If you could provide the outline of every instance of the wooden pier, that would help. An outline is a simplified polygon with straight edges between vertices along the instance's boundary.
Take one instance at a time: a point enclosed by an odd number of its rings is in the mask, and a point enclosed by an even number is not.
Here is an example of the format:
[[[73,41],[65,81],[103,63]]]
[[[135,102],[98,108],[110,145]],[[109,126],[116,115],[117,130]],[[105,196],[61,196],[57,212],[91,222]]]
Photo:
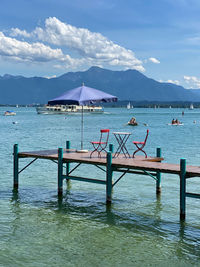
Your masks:
[[[14,173],[14,189],[18,190],[19,178],[19,174],[38,159],[45,159],[53,161],[58,164],[58,195],[62,197],[63,187],[63,180],[75,180],[79,181],[97,183],[106,185],[106,202],[111,203],[111,196],[112,188],[122,179],[124,175],[128,173],[142,175],[150,175],[156,182],[156,193],[161,194],[161,173],[175,174],[180,177],[180,219],[184,221],[186,212],[186,197],[200,198],[200,194],[186,192],[186,179],[194,177],[200,177],[200,166],[186,166],[186,159],[181,159],[179,164],[162,163],[163,158],[161,156],[161,149],[157,147],[156,156],[154,157],[149,157],[145,158],[142,156],[138,156],[134,158],[125,158],[123,154],[116,158],[112,158],[113,146],[109,146],[110,150],[107,154],[103,153],[101,158],[95,157],[90,158],[90,152],[86,153],[79,153],[75,150],[70,148],[70,142],[66,141],[66,149],[59,148],[59,149],[37,151],[19,152],[17,143],[14,146],[14,150],[13,155],[14,165],[13,169]],[[71,174],[82,164],[94,165],[105,172],[105,179],[87,178],[86,177],[74,176]],[[19,158],[32,158],[34,159],[19,171]],[[115,172],[121,173],[120,177],[114,181],[113,174]],[[78,163],[72,170],[70,167],[70,163]],[[64,166],[66,170],[64,174]]]

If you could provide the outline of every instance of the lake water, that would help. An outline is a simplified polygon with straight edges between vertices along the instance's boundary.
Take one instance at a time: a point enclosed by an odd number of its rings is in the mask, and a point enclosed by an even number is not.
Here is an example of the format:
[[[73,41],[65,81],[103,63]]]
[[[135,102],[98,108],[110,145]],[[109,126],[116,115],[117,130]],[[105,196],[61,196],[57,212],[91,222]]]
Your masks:
[[[68,188],[64,182],[63,202],[59,201],[57,197],[57,168],[56,164],[47,160],[38,160],[19,175],[19,189],[18,194],[12,193],[13,175],[13,161],[12,156],[13,144],[19,143],[19,151],[39,150],[65,147],[66,140],[71,140],[71,148],[80,148],[80,115],[37,115],[35,108],[12,108],[18,115],[11,117],[2,116],[6,108],[1,106],[0,111],[0,185],[0,266],[130,266],[200,266],[200,200],[187,198],[186,223],[179,223],[179,176],[162,174],[162,193],[160,198],[156,199],[155,188],[155,182],[152,177],[126,174],[114,188],[113,193],[113,201],[111,207],[107,207],[105,203],[105,186],[88,183],[73,181]],[[134,149],[132,140],[144,140],[148,124],[150,132],[146,148],[147,154],[152,156],[156,155],[156,148],[161,147],[165,162],[179,163],[180,158],[186,158],[188,164],[200,165],[200,109],[191,110],[185,109],[185,116],[181,114],[183,109],[139,109],[105,108],[105,114],[90,114],[84,116],[84,148],[91,149],[89,141],[98,139],[100,128],[107,128],[111,129],[110,142],[117,146],[112,131],[130,131],[132,135],[126,144],[131,154]],[[89,177],[104,178],[106,174],[94,167],[82,166],[75,173]],[[188,191],[200,193],[200,185],[199,178],[195,178],[188,181]],[[139,126],[135,127],[125,125],[132,116],[136,116]],[[184,126],[173,126],[167,125],[173,118],[177,118],[183,122]],[[31,160],[21,159],[20,164],[20,169]]]

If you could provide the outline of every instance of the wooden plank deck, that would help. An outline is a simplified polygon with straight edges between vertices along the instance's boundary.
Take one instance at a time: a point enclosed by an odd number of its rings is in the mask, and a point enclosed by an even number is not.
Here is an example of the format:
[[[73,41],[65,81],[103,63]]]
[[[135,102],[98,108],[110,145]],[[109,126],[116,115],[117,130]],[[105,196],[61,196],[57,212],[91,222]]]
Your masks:
[[[180,164],[175,164],[159,162],[163,160],[163,158],[150,157],[146,158],[142,156],[137,156],[134,158],[125,158],[124,155],[120,155],[120,156],[116,158],[112,158],[112,166],[116,168],[127,168],[137,170],[153,171],[158,172],[174,174],[180,175]],[[100,165],[106,166],[106,154],[102,152],[102,158],[98,158],[96,155],[90,158],[90,151],[86,153],[79,153],[72,149],[63,149],[63,162],[73,162],[89,164]],[[24,152],[19,152],[18,154],[19,158],[37,158],[53,160],[58,160],[58,149],[53,149],[51,150],[36,151]],[[200,166],[195,166],[187,165],[186,170],[186,178],[193,177],[200,177]]]
[[[149,175],[156,181],[156,193],[158,196],[161,192],[161,173],[175,174],[179,176],[180,182],[180,219],[185,221],[186,207],[186,197],[199,198],[200,200],[200,194],[186,191],[186,178],[200,177],[200,166],[196,166],[186,165],[186,159],[181,159],[179,164],[174,164],[162,162],[164,158],[158,157],[151,157],[137,156],[134,158],[126,158],[122,153],[116,158],[112,157],[111,152],[107,153],[101,153],[102,157],[98,158],[96,154],[90,159],[90,150],[86,153],[80,153],[73,149],[62,149],[63,148],[48,150],[22,152],[18,152],[18,145],[14,144],[13,160],[13,188],[18,191],[19,178],[19,174],[29,166],[37,159],[46,159],[56,161],[58,164],[58,196],[62,196],[63,188],[63,180],[75,180],[102,184],[106,184],[106,203],[111,203],[112,195],[112,189],[126,173]],[[101,180],[94,178],[96,177],[90,178],[75,176],[70,175],[82,163],[95,165],[106,172],[105,179]],[[19,158],[32,158],[34,159],[19,171]],[[112,176],[114,172],[121,172],[122,174],[119,178],[114,181]],[[74,168],[70,169],[70,163],[78,163]],[[161,150],[157,147],[157,155],[161,156]],[[63,171],[63,164],[66,164],[66,172]],[[71,147],[68,142],[67,148]],[[107,167],[102,169],[101,166]]]

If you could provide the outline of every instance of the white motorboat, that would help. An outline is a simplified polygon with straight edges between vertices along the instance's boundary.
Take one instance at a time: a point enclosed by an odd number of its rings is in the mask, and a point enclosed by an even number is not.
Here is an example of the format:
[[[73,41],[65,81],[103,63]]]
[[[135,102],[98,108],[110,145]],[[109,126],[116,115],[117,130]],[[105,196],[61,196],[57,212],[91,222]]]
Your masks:
[[[4,114],[4,116],[12,116],[16,115],[16,113],[12,111],[5,111]]]
[[[83,106],[75,105],[47,105],[40,107],[36,107],[36,110],[38,114],[68,114],[81,113],[83,110],[83,113],[103,113],[103,108],[100,106],[91,106],[87,105]]]

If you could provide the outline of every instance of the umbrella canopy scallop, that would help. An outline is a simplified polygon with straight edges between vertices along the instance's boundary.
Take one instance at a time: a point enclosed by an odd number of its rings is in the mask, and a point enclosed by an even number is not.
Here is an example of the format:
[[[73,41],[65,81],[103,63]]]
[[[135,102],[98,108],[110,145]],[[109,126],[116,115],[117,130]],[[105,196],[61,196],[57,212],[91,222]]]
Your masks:
[[[60,96],[53,99],[49,101],[48,102],[49,105],[90,105],[101,102],[115,102],[119,99],[117,97],[104,92],[93,88],[88,87],[83,85],[83,86],[70,90],[66,92]]]

